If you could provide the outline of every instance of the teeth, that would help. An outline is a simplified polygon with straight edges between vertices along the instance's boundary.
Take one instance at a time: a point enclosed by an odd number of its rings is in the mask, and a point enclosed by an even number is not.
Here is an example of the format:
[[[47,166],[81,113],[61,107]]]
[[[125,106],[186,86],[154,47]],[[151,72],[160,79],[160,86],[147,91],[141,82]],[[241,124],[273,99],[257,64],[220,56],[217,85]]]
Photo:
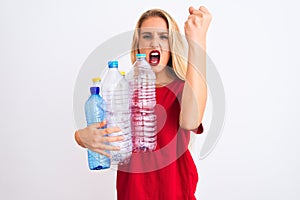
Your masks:
[[[159,65],[160,56],[160,52],[158,51],[152,51],[154,52],[150,52],[149,59],[151,60],[149,60],[151,64],[151,65],[156,66],[158,63]]]

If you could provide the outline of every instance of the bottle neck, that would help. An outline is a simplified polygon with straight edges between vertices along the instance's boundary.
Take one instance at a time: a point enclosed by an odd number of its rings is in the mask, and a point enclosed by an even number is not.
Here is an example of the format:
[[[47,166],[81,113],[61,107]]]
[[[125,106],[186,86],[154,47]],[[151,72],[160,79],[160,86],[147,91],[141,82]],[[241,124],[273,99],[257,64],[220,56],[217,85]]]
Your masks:
[[[140,61],[146,60],[146,58],[144,57],[138,57],[137,60]]]
[[[119,74],[119,71],[117,67],[113,67],[115,68],[109,68],[108,72],[114,73],[118,72]]]
[[[90,87],[90,91],[91,95],[99,95],[100,89],[99,87]]]

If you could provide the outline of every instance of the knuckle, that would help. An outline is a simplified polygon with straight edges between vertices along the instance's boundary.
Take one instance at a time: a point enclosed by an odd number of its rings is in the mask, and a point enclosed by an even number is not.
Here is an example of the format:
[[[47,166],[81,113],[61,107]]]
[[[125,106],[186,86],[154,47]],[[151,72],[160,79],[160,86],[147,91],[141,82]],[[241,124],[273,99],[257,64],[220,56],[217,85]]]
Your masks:
[[[204,17],[203,18],[208,20],[212,18],[212,15],[210,14],[206,14],[202,16]]]
[[[192,20],[188,20],[187,22],[187,26],[191,26],[193,24]]]
[[[186,29],[188,25],[188,21],[186,21],[184,25],[184,26]]]
[[[93,138],[92,141],[92,145],[95,146],[99,143],[99,140],[97,138]]]
[[[97,135],[97,131],[95,130],[91,130],[91,134],[95,137]]]
[[[116,151],[120,150],[120,147],[118,146],[111,146],[110,145],[109,150],[113,150]]]
[[[120,141],[118,137],[114,137],[113,139],[112,137],[112,142]]]
[[[93,138],[92,141],[93,144],[97,142],[96,138]]]
[[[197,15],[191,15],[190,19],[193,20],[197,18]]]
[[[102,142],[109,142],[109,138],[107,137],[102,137],[101,141],[102,139]]]
[[[104,146],[101,142],[98,147],[99,149],[103,150],[107,149],[105,147],[105,144]]]
[[[89,146],[91,146],[91,150],[95,150],[97,147],[96,143],[93,143]]]
[[[106,135],[107,134],[111,133],[111,128],[106,128],[105,131]]]
[[[115,127],[111,127],[110,129],[109,127],[109,132],[112,132],[116,131],[117,128]],[[154,40],[156,40],[155,38]]]
[[[106,138],[106,142],[114,142],[114,137],[106,137],[105,140]]]
[[[89,126],[85,129],[89,132],[92,132],[93,129]]]
[[[107,134],[108,132],[108,128],[104,129],[100,132],[103,134]]]
[[[201,23],[201,19],[197,18],[193,21],[197,24],[200,24]]]

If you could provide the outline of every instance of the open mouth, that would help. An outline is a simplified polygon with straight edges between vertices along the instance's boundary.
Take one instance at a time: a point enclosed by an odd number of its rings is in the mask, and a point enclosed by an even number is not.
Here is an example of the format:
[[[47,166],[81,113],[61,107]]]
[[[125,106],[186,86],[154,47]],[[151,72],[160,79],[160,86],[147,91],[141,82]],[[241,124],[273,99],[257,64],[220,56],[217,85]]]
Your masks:
[[[158,50],[154,50],[150,52],[149,55],[149,63],[151,66],[155,66],[159,64],[160,60],[160,52]]]

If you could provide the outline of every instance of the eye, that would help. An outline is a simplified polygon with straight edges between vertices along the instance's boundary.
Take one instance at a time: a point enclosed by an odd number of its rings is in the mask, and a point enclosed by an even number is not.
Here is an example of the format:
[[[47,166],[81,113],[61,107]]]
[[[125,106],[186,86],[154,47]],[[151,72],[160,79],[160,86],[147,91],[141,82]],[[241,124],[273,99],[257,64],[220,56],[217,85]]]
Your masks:
[[[162,35],[161,34],[160,39],[164,40],[168,40],[169,36],[168,38],[168,35]]]
[[[141,37],[144,39],[151,39],[152,38],[151,35],[147,35],[145,34]]]

